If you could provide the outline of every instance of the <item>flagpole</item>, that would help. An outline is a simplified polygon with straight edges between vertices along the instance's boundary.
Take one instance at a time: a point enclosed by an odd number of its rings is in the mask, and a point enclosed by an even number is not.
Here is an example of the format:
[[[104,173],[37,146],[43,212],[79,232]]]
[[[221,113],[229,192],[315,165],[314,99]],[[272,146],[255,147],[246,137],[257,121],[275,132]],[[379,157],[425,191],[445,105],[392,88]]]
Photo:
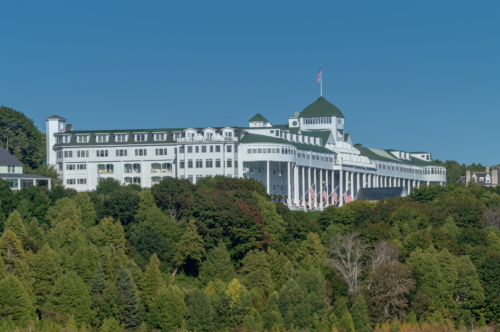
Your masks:
[[[321,68],[320,86],[320,98],[322,95],[322,64],[320,68]]]

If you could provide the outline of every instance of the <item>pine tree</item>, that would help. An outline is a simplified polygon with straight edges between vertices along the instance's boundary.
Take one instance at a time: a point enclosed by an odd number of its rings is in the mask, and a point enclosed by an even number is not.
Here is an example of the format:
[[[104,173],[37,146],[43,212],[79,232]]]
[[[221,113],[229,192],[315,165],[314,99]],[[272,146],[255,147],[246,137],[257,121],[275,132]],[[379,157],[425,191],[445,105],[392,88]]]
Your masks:
[[[106,277],[101,263],[100,260],[97,264],[96,269],[93,276],[92,281],[90,285],[90,290],[89,292],[92,297],[95,294],[103,294],[103,292],[106,286]]]
[[[213,310],[208,294],[203,290],[195,289],[186,295],[186,326],[189,331],[209,332],[213,331],[213,324],[214,314]]]
[[[79,192],[75,198],[75,202],[79,208],[81,212],[81,221],[84,228],[89,228],[95,225],[96,219],[96,213],[93,204],[90,199],[90,196],[85,192]]]
[[[152,325],[164,331],[174,331],[178,330],[182,327],[186,310],[183,293],[177,286],[170,286],[166,288],[164,286],[158,293],[154,300],[150,315],[150,321]]]
[[[113,217],[107,217],[102,219],[98,225],[89,229],[88,231],[89,237],[94,244],[98,247],[102,247],[108,245],[112,245],[121,248],[125,248],[125,242],[126,242],[124,229],[119,221],[113,222]]]
[[[249,251],[245,256],[242,262],[242,267],[240,270],[241,279],[244,285],[249,289],[254,288],[258,289],[261,293],[266,294],[271,290],[271,275],[267,258],[266,252],[255,249],[256,250]]]
[[[268,253],[267,258],[269,262],[269,268],[271,273],[271,277],[274,284],[274,289],[277,290],[281,289],[284,284],[291,278],[293,270],[293,266],[291,262],[283,253],[279,253],[275,250],[271,248],[268,248],[267,253]]]
[[[85,244],[76,249],[72,256],[72,269],[83,279],[85,283],[90,283],[94,274],[97,263],[99,259],[99,254],[97,249],[94,245],[90,244]]]
[[[315,233],[309,233],[304,241],[302,241],[295,255],[298,264],[300,268],[305,270],[316,269],[322,265],[326,257],[326,251],[320,240],[319,236]]]
[[[454,296],[455,301],[457,302],[460,308],[470,309],[471,310],[482,305],[485,299],[485,293],[475,266],[467,255],[456,257],[456,262],[458,273],[455,285]]]
[[[116,287],[119,293],[121,298],[122,308],[122,317],[121,321],[124,326],[129,329],[133,329],[137,327],[140,323],[138,319],[139,307],[139,300],[135,290],[135,285],[132,279],[131,275],[125,268],[121,267],[117,275]]]
[[[172,275],[175,276],[179,268],[188,258],[193,260],[200,261],[203,257],[205,251],[203,247],[203,238],[199,234],[194,220],[190,220],[186,231],[177,246],[177,251],[174,260],[176,267]]]
[[[199,279],[203,285],[207,285],[212,280],[219,279],[227,283],[235,277],[235,273],[233,264],[232,264],[230,256],[224,243],[221,240],[218,245],[218,246],[209,251],[206,256],[206,260],[202,264],[200,268]]]
[[[72,220],[74,224],[81,226],[81,219],[82,215],[81,210],[75,202],[68,197],[64,197],[56,201],[54,205],[49,208],[46,215],[46,219],[49,221],[52,228],[56,227],[58,223],[59,223],[68,219]]]
[[[253,196],[257,198],[258,206],[259,206],[263,224],[264,224],[264,233],[268,235],[269,239],[271,240],[271,244],[278,242],[281,238],[285,230],[285,223],[282,217],[277,213],[275,203],[265,197],[261,196],[254,192]]]
[[[160,267],[160,262],[156,254],[152,254],[151,258],[141,282],[142,288],[142,298],[147,307],[150,307],[152,304],[154,299],[164,284],[159,267]]]
[[[9,216],[5,222],[5,226],[3,227],[7,230],[8,229],[14,232],[19,239],[21,239],[27,236],[27,233],[24,225],[21,216],[17,210],[14,210]]]
[[[6,268],[6,272],[11,273],[15,273],[16,263],[24,261],[25,257],[25,253],[22,247],[21,242],[17,237],[14,232],[9,229],[5,231],[0,239],[0,257],[3,258]]]
[[[87,286],[82,279],[75,272],[71,271],[62,275],[58,279],[48,300],[47,306],[51,310],[58,313],[73,315],[79,326],[88,322],[90,315],[90,297]]]
[[[58,255],[48,246],[44,245],[38,252],[38,253],[30,258],[31,274],[33,279],[33,296],[35,308],[39,310],[43,309],[46,302],[49,297],[60,274],[60,263]]]
[[[139,194],[140,198],[140,202],[139,207],[135,216],[135,219],[136,223],[146,222],[149,219],[150,215],[150,211],[157,209],[159,210],[149,189],[148,189],[141,191]]]
[[[336,325],[337,327],[340,332],[354,332],[355,328],[352,316],[349,312],[350,311],[345,311],[339,319],[337,324]]]
[[[33,217],[30,222],[26,228],[28,237],[31,238],[37,247],[40,248],[45,244],[45,236],[44,232],[40,226],[37,218]]]
[[[279,307],[279,295],[275,290],[270,296],[266,304],[266,306],[262,314],[262,318],[264,323],[264,329],[270,330],[274,328],[279,330],[279,331],[283,330],[283,319],[280,312]]]
[[[5,318],[9,318],[19,327],[27,326],[28,321],[34,318],[34,312],[28,294],[19,280],[12,275],[9,275],[0,281],[0,317]]]
[[[290,279],[280,292],[279,295],[279,308],[286,329],[299,328],[304,328],[310,318],[308,310],[304,310],[306,305],[305,300],[305,294],[295,279]]]
[[[352,316],[355,329],[358,332],[369,332],[371,331],[368,312],[368,308],[365,300],[362,294],[359,294],[356,298],[352,308]]]

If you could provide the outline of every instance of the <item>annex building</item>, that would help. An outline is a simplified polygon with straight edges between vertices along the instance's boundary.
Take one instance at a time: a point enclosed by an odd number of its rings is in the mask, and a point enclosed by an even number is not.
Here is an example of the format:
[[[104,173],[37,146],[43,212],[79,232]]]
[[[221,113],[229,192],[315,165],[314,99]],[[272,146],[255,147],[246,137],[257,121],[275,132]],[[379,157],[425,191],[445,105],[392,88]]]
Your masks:
[[[121,130],[76,130],[60,116],[51,116],[46,119],[47,147],[47,163],[56,165],[64,184],[79,191],[94,190],[100,180],[111,177],[125,184],[135,184],[145,187],[151,187],[167,177],[186,179],[194,183],[205,176],[250,177],[262,182],[271,196],[293,208],[305,207],[321,209],[332,202],[332,196],[338,198],[338,204],[342,206],[344,199],[354,199],[361,188],[403,187],[407,194],[423,183],[444,185],[446,178],[445,167],[432,162],[432,155],[427,152],[410,152],[354,146],[350,135],[345,133],[345,117],[339,109],[322,96],[300,112],[295,112],[285,124],[273,125],[262,114],[257,114],[248,121],[248,127],[173,128]]]

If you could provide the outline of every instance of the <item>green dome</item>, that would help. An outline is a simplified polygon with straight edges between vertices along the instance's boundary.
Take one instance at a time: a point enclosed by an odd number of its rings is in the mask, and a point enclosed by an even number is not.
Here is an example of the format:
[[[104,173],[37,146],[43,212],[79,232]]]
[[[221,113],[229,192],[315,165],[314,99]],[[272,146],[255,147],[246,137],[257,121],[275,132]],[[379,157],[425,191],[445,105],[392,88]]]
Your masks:
[[[331,117],[336,116],[334,117],[345,118],[340,109],[334,105],[321,96],[314,102],[306,107],[301,113],[299,117],[303,118],[322,117]]]

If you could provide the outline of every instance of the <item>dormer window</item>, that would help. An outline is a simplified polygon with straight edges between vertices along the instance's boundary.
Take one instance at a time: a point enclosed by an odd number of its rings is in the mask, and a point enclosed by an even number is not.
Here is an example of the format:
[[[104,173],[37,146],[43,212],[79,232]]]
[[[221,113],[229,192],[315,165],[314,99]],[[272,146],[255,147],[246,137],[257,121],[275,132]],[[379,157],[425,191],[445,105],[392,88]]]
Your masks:
[[[77,135],[76,137],[77,143],[88,143],[89,141],[89,135]]]
[[[118,142],[127,142],[128,138],[128,135],[126,134],[116,134],[115,137],[115,141]]]
[[[154,141],[165,141],[167,137],[167,134],[165,133],[155,133],[154,136]]]
[[[134,135],[135,137],[135,141],[138,142],[145,142],[147,138],[147,134],[136,134]]]
[[[100,135],[96,135],[96,142],[99,143],[104,143],[108,142],[108,135],[106,134],[98,134]]]

